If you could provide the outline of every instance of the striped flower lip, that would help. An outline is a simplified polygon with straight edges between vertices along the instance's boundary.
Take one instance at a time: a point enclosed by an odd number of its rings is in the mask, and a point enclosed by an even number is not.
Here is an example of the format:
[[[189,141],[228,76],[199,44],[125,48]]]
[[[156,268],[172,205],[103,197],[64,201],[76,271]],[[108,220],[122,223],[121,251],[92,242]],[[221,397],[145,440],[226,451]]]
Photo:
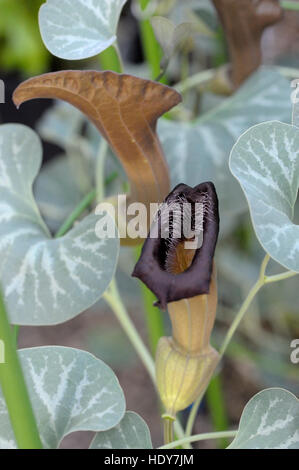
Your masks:
[[[177,185],[171,193],[167,196],[152,225],[151,230],[143,246],[141,255],[131,275],[140,279],[157,297],[156,305],[165,310],[168,303],[209,293],[213,265],[213,261],[219,230],[219,222],[218,199],[214,185],[210,182],[204,182],[193,188],[183,184]],[[169,232],[167,238],[163,232],[163,212],[166,208],[170,214]],[[202,242],[201,246],[193,249],[186,248],[186,242],[190,242],[201,234]],[[186,218],[189,218],[189,225],[192,230],[189,237],[181,227],[186,224]],[[176,234],[179,224],[182,234],[178,238]],[[185,212],[184,206],[191,208]]]

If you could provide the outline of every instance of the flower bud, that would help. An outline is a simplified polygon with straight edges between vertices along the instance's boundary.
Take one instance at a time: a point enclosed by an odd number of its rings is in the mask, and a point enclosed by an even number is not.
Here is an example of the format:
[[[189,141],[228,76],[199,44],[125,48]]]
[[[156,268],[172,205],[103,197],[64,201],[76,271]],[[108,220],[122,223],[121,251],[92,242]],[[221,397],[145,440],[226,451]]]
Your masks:
[[[161,400],[165,408],[166,415],[174,419],[177,412],[184,409],[193,403],[205,389],[213,373],[218,361],[218,354],[210,345],[199,354],[188,354],[180,352],[176,347],[172,338],[162,337],[159,341],[156,354],[156,375],[157,385]]]

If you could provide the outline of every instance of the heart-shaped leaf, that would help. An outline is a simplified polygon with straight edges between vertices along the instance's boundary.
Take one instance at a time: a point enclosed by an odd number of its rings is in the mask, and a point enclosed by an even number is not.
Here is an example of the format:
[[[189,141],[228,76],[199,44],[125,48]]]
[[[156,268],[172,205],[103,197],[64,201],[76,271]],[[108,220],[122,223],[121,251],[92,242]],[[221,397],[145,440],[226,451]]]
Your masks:
[[[95,184],[96,167],[102,138],[93,124],[89,122],[79,110],[63,101],[58,101],[46,111],[38,122],[37,129],[42,138],[63,148],[67,155],[59,155],[53,160],[43,165],[34,185],[34,193],[41,213],[51,231],[55,233],[66,218]],[[105,164],[105,178],[109,185],[105,189],[105,193],[108,197],[122,191],[122,189],[117,186],[127,179],[119,161],[108,148]],[[87,127],[85,138],[80,134],[83,127]]]
[[[283,389],[274,388],[261,391],[250,400],[244,409],[240,421],[239,429],[236,437],[229,447],[231,449],[299,449],[299,401],[294,395]]]
[[[41,162],[41,145],[38,137],[28,126],[8,124],[0,126],[0,196],[1,202],[0,249],[1,265],[0,278],[11,323],[30,325],[53,324],[63,322],[77,315],[95,303],[106,289],[114,274],[118,255],[119,239],[115,238],[98,239],[95,233],[95,225],[99,220],[98,216],[90,215],[80,222],[62,238],[52,239],[46,226],[39,213],[32,194],[32,184],[39,170]]]
[[[210,38],[214,36],[213,32],[208,27],[206,24],[194,15],[193,21],[183,22],[176,26],[174,23],[167,18],[160,16],[152,16],[151,22],[156,37],[164,53],[164,56],[161,65],[162,69],[166,68],[172,56],[177,52],[182,49],[190,50],[194,48],[192,39],[197,36]]]
[[[296,127],[278,122],[266,122],[250,129],[242,135],[232,150],[230,160],[230,170],[239,181],[244,191],[248,201],[251,215],[256,234],[263,247],[271,257],[290,270],[299,272],[299,226],[293,222],[294,208],[297,197],[299,184],[299,131]]]
[[[167,18],[159,16],[153,16],[151,22],[156,38],[161,46],[166,57],[168,58],[172,55],[173,47],[174,47],[173,42],[173,37],[175,30],[175,24]]]
[[[213,181],[217,189],[220,203],[220,213],[227,215],[243,212],[247,207],[245,198],[230,173],[228,164],[229,154],[233,145],[237,139],[248,127],[266,120],[271,116],[276,119],[289,121],[291,116],[290,90],[288,81],[281,76],[273,69],[266,69],[262,68],[251,77],[232,97],[227,99],[216,108],[205,114],[193,123],[176,122],[163,120],[159,122],[159,134],[169,166],[171,174],[171,185],[174,186],[182,181],[187,184],[193,186],[202,181]]]
[[[116,376],[107,365],[87,352],[70,348],[51,346],[25,349],[19,351],[21,361],[42,442],[44,448],[57,448],[64,436],[76,431],[105,431],[116,426],[121,420],[125,411],[125,398]],[[15,439],[4,400],[0,391],[0,449],[16,448]]]
[[[56,101],[54,105],[46,110],[38,121],[37,130],[41,137],[47,141],[58,145],[64,149],[73,139],[73,137],[79,135],[84,123],[84,117],[81,112],[77,110],[74,106],[70,105],[66,102]]]
[[[126,0],[81,0],[48,0],[41,7],[39,13],[39,23],[41,35],[44,43],[48,50],[54,55],[64,59],[73,60],[84,59],[98,54],[113,44],[116,40],[116,32],[120,14]]]
[[[90,449],[152,449],[151,436],[147,425],[143,419],[136,413],[129,411],[124,416],[120,423],[115,427],[107,431],[97,433],[97,434],[91,444]]]
[[[38,175],[34,184],[34,194],[40,211],[49,229],[54,233],[58,230],[64,221],[81,201],[85,195],[77,183],[71,171],[69,159],[64,155],[59,155],[45,164]]]

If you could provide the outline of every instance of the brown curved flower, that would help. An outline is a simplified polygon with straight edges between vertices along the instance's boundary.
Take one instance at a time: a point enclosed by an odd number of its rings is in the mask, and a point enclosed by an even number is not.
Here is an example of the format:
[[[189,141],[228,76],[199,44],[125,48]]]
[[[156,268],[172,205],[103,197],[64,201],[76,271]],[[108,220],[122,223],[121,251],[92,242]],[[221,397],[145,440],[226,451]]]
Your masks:
[[[261,41],[264,30],[269,26],[281,20],[283,13],[279,0],[213,0],[214,5],[217,10],[224,29],[229,50],[232,65],[231,76],[232,82],[234,87],[239,87],[249,75],[255,71],[260,65],[262,61],[261,45]]]
[[[158,298],[157,305],[164,309],[168,303],[190,298],[199,295],[209,293],[212,275],[214,254],[218,237],[219,227],[218,199],[214,185],[209,181],[192,188],[184,184],[179,184],[167,197],[159,210],[148,236],[144,244],[140,258],[136,265],[132,275],[138,278],[146,284]],[[170,221],[168,234],[166,238],[163,229],[163,216],[164,212],[168,212]],[[193,241],[202,234],[202,246],[190,249],[186,248],[185,244]],[[190,234],[186,233],[183,226],[187,217],[191,229]]]
[[[125,74],[119,74],[109,71],[100,72],[94,71],[69,70],[50,73],[32,78],[20,84],[14,92],[13,101],[18,106],[29,100],[39,98],[51,98],[64,100],[81,110],[93,123],[108,142],[113,150],[120,160],[127,174],[130,185],[130,197],[128,204],[136,201],[142,203],[148,208],[151,203],[162,202],[170,189],[169,172],[156,131],[157,119],[181,101],[181,95],[172,88],[153,81],[140,78]],[[140,240],[124,239],[123,243],[140,243]]]

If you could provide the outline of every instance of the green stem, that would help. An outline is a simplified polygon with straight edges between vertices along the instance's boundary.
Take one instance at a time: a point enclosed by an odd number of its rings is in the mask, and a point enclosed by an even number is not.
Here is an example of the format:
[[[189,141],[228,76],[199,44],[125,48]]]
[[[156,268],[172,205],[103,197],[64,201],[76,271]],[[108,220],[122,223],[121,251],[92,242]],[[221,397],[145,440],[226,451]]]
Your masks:
[[[0,365],[0,383],[5,401],[6,401],[7,407],[17,444],[20,449],[41,449],[42,445],[27,389],[21,366],[18,356],[10,324],[9,324],[5,307],[2,296],[0,293],[0,335],[1,339],[4,343],[5,349],[5,362]]]
[[[172,419],[168,417],[164,417],[163,419],[164,435],[164,444],[166,445],[171,443],[174,441],[173,426],[173,419]]]
[[[204,390],[194,403],[189,414],[186,427],[185,434],[186,437],[191,436],[198,411],[199,408],[203,397],[205,392]]]
[[[207,69],[191,76],[191,77],[187,78],[184,80],[174,85],[174,87],[178,92],[183,93],[190,89],[198,86],[212,79],[215,73],[215,69]]]
[[[235,431],[226,431],[218,432],[204,433],[186,437],[184,438],[159,447],[159,449],[172,449],[177,447],[182,446],[187,443],[197,442],[200,441],[212,439],[229,438],[233,438],[237,435],[237,430],[233,430]]]
[[[117,317],[121,325],[131,342],[138,354],[149,374],[155,384],[155,369],[153,360],[149,352],[143,342],[138,332],[128,314],[120,296],[115,279],[113,279],[109,287],[103,295],[104,298]]]
[[[118,73],[122,73],[123,69],[122,61],[117,44],[114,44],[100,54],[99,57],[100,64],[103,70],[109,70],[114,71]]]
[[[151,378],[155,387],[156,387],[155,374],[155,365],[152,357],[142,340],[135,326],[129,316],[120,296],[115,279],[113,279],[109,287],[103,295],[104,298],[115,314],[122,327],[130,340]],[[184,437],[184,432],[178,420],[176,420],[174,424],[175,432],[178,437]]]
[[[276,68],[280,74],[290,79],[297,78],[299,75],[299,69],[291,67],[277,66],[276,67]]]
[[[281,273],[277,275],[267,276],[266,276],[265,280],[265,284],[267,284],[279,281],[288,279],[295,276],[299,274],[298,272],[294,272],[289,271],[282,273]]]
[[[149,65],[151,70],[151,78],[156,80],[156,77],[160,75],[160,61],[162,56],[160,47],[155,37],[154,32],[149,19],[145,19],[140,21],[140,27],[141,39],[145,58]],[[149,4],[150,0],[138,0],[142,11],[144,11]],[[166,78],[164,77],[160,80],[164,83],[166,83]]]
[[[267,254],[264,259],[261,266],[259,278],[258,279],[249,292],[247,297],[244,301],[239,311],[231,325],[229,329],[222,345],[220,349],[220,353],[219,362],[224,354],[234,334],[248,309],[254,298],[258,292],[265,283],[266,278],[265,273],[266,268],[271,257]]]
[[[213,429],[216,431],[225,431],[229,426],[228,418],[226,410],[224,397],[223,395],[221,379],[219,374],[214,376],[210,382],[209,386],[206,393],[206,399],[210,414],[213,424]],[[226,448],[228,444],[227,439],[223,438],[219,440],[219,448]]]
[[[74,223],[88,207],[89,207],[96,197],[96,189],[92,189],[82,200],[65,221],[56,233],[55,238],[61,237],[67,233],[72,227]]]
[[[286,1],[282,0],[280,3],[282,8],[284,9],[291,10],[299,10],[299,6],[298,2],[290,1]]]
[[[12,328],[12,333],[16,349],[17,349],[18,342],[19,328],[20,328],[19,325],[14,325]]]
[[[118,70],[114,70],[117,71],[119,72],[117,73],[123,73],[124,71],[124,65],[121,53],[117,42],[115,42],[113,46],[116,54],[117,55],[118,63]]]
[[[141,292],[142,294],[145,313],[145,317],[148,335],[149,342],[152,353],[154,355],[156,350],[157,344],[159,340],[164,334],[164,328],[163,315],[159,309],[153,305],[153,304],[156,299],[155,295],[150,291],[144,283],[140,283]],[[141,250],[141,246],[136,247],[136,258],[139,259]]]

